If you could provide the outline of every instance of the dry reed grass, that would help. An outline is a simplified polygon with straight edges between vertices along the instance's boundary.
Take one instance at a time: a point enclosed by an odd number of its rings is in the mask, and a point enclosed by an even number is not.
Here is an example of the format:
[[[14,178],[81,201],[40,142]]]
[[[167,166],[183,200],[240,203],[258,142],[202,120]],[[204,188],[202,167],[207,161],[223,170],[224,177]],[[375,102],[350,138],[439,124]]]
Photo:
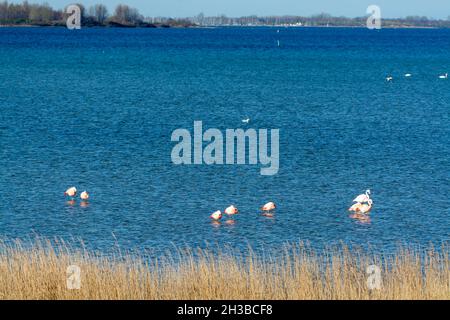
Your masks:
[[[278,254],[261,256],[250,251],[245,254],[230,251],[204,250],[179,250],[177,254],[153,260],[136,255],[120,254],[106,258],[84,250],[74,250],[62,242],[56,245],[46,241],[37,241],[30,247],[18,242],[11,244],[0,243],[0,299],[353,299],[450,299],[449,249],[445,244],[439,251],[432,248],[422,251],[411,249],[399,249],[395,255],[372,255],[344,248],[334,249],[318,254],[303,244],[285,246]],[[81,270],[81,288],[77,290],[68,290],[66,269],[70,265],[78,265]],[[369,276],[366,269],[368,265],[376,265],[381,268],[382,289],[369,290],[367,283]]]

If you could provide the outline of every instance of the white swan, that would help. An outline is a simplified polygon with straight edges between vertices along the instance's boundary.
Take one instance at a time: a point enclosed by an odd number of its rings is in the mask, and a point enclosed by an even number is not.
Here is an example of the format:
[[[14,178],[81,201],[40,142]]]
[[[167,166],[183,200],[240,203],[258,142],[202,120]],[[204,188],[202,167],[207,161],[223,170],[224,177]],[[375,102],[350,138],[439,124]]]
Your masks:
[[[448,73],[443,74],[445,75],[441,75],[440,74],[439,79],[447,79],[448,77]]]

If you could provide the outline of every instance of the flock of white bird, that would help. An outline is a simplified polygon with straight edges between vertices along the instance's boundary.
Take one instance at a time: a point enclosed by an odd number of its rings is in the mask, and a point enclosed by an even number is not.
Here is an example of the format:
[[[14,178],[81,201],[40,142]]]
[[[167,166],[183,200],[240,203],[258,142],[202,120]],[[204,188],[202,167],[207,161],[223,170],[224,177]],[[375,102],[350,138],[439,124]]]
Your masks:
[[[273,214],[273,210],[275,210],[276,206],[274,202],[268,202],[263,206],[259,209],[263,212],[263,215],[268,216],[272,216]],[[238,209],[233,205],[231,205],[225,209],[224,212],[226,215],[231,216],[238,214]],[[215,221],[219,221],[223,216],[222,212],[219,210],[217,210],[210,215],[210,218]]]
[[[363,218],[367,216],[371,210],[373,205],[373,201],[370,197],[371,192],[368,188],[365,193],[357,196],[353,201],[354,203],[348,210],[355,213],[355,218]],[[275,210],[276,206],[274,202],[268,202],[263,206],[259,209],[263,212],[263,215],[271,217],[273,214],[273,210]],[[238,209],[233,205],[231,205],[224,210],[224,214],[231,216],[238,214]],[[210,218],[215,221],[219,221],[223,216],[222,212],[219,209],[210,215]]]
[[[448,73],[444,73],[446,74],[442,74],[437,77],[440,79],[448,79]],[[394,77],[390,75],[386,77],[386,81],[389,82],[393,81]],[[406,78],[412,77],[412,74],[411,73],[408,73],[404,74],[404,77],[408,77]]]
[[[371,210],[373,205],[373,201],[370,197],[371,192],[368,188],[365,193],[357,196],[352,202],[356,202],[347,210],[354,212],[358,215],[367,215]],[[269,202],[265,204],[259,209],[263,212],[263,215],[271,217],[276,207],[275,202]],[[238,209],[234,205],[230,205],[224,210],[224,214],[228,216],[233,216],[239,213]],[[77,194],[77,190],[76,187],[69,187],[64,193],[64,195],[70,197],[73,202]],[[218,221],[222,219],[223,215],[221,211],[217,210],[210,215],[210,218],[215,221]],[[83,191],[80,195],[81,200],[88,201],[90,196],[87,191]]]
[[[73,201],[77,194],[77,190],[76,187],[69,187],[64,193],[64,195],[70,197],[72,201]],[[88,192],[86,191],[82,191],[80,195],[81,200],[86,201],[88,200],[90,196]]]

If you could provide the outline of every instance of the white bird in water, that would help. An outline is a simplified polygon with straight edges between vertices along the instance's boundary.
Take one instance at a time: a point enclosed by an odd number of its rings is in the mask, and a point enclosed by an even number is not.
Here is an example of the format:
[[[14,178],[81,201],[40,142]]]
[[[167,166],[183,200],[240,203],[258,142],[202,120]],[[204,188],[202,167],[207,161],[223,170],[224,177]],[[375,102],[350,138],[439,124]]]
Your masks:
[[[89,193],[87,191],[83,191],[80,195],[80,198],[85,201],[87,201],[89,198]]]
[[[220,220],[222,218],[222,214],[220,210],[213,212],[210,216],[210,218],[216,221]]]
[[[276,207],[274,203],[275,202],[269,202],[265,204],[261,209],[263,211],[270,211],[275,209]]]
[[[247,119],[243,119],[242,122],[248,124],[250,122],[250,118],[245,118]]]
[[[393,78],[392,76],[388,76],[387,78],[386,76],[386,81],[389,82],[390,82],[394,79]]]
[[[448,77],[448,73],[443,74],[445,75],[441,75],[440,74],[439,79],[447,79]]]
[[[238,213],[238,209],[233,205],[232,205],[228,207],[227,207],[224,212],[225,214],[230,215],[234,215]]]
[[[409,73],[407,73],[403,76],[407,77],[411,77],[413,75]]]
[[[67,189],[64,193],[64,195],[68,196],[72,198],[76,197],[77,191],[76,187],[71,187]]]
[[[354,202],[362,203],[366,202],[370,199],[370,195],[371,193],[370,189],[367,189],[365,193],[366,194],[361,194],[356,197],[353,201]]]
[[[347,210],[355,212],[359,212],[362,205],[362,204],[358,202],[354,204]]]
[[[370,212],[372,208],[373,201],[370,197],[370,190],[366,190],[365,194],[361,194],[356,197],[353,201],[353,202],[357,202],[351,206],[348,210],[351,211],[356,212],[356,216],[353,216],[357,218],[358,218],[358,214],[366,214]]]
[[[373,203],[372,199],[367,200],[367,203],[356,203],[352,206],[351,206],[349,210],[357,212],[362,214],[366,214],[369,213],[372,208]],[[354,209],[356,210],[350,210],[351,209],[356,206],[357,204],[357,208]]]
[[[370,212],[371,211],[373,202],[372,199],[368,199],[367,204],[366,203],[362,204],[359,208],[359,213],[366,214]]]

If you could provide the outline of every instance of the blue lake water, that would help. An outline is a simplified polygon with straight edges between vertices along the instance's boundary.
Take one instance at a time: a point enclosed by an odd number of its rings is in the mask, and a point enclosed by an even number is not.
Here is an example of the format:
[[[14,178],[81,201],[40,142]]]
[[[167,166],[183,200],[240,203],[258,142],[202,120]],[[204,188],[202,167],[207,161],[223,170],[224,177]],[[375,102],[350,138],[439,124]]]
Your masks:
[[[123,248],[163,251],[177,245],[204,246],[208,243],[226,244],[234,247],[277,248],[286,241],[307,241],[317,248],[340,242],[373,246],[379,250],[390,251],[400,243],[437,246],[450,239],[450,80],[439,80],[438,75],[450,71],[450,30],[381,30],[322,28],[276,28],[164,29],[84,29],[74,32],[63,28],[0,28],[0,238],[27,239],[36,235],[50,238],[83,239],[87,247],[107,252],[118,244]],[[193,130],[194,120],[203,121],[203,129],[252,128],[280,129],[280,168],[277,175],[260,176],[260,165],[201,165],[177,166],[171,163],[171,133],[178,128]],[[347,211],[353,197],[371,188],[374,205],[369,223],[351,219]],[[233,224],[212,225],[209,214],[230,204],[236,205],[240,211]],[[63,193],[71,185],[91,193],[90,206],[68,205]],[[258,207],[272,200],[278,205],[274,218],[261,217]],[[395,76],[392,84],[384,81],[388,74]],[[246,116],[252,119],[247,126],[241,122]],[[411,78],[402,77],[406,73],[413,73]]]

